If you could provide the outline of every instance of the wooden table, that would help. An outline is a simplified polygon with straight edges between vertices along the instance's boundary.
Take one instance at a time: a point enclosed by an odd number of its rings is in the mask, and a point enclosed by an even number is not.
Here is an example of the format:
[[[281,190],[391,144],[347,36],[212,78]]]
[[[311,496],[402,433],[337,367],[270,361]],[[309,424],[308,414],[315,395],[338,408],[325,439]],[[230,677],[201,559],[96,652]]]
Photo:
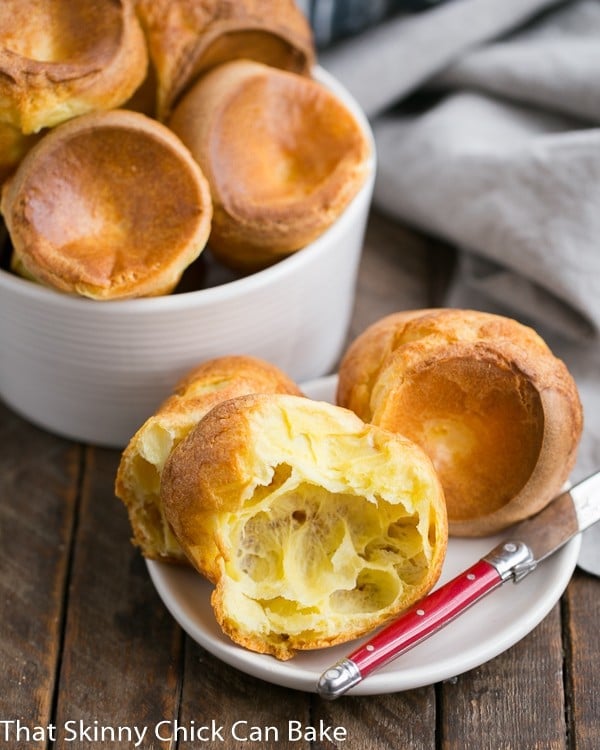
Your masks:
[[[182,633],[163,605],[151,583],[142,558],[132,546],[125,510],[112,492],[119,452],[75,443],[38,430],[0,404],[0,578],[1,600],[0,635],[0,748],[130,748],[136,742],[99,740],[101,727],[148,728],[140,748],[203,747],[352,748],[508,750],[600,748],[600,582],[578,570],[561,601],[532,633],[499,657],[452,680],[411,691],[372,697],[344,697],[331,704],[314,695],[273,686],[224,665]],[[453,261],[451,250],[412,233],[373,213],[369,224],[350,338],[379,317],[394,310],[440,304]],[[202,724],[229,727],[238,720],[260,728],[279,727],[280,739],[236,741],[226,732],[205,743]],[[288,741],[286,730],[289,719],[307,726],[342,726],[346,740]],[[176,721],[189,728],[193,723],[202,736],[193,742],[160,741],[152,735],[159,721]]]

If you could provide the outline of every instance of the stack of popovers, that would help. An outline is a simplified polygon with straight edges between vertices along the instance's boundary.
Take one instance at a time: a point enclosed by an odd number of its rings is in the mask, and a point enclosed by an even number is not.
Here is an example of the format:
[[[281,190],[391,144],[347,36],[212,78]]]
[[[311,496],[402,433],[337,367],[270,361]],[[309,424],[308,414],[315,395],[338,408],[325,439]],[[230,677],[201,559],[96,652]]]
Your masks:
[[[86,114],[64,107],[78,116],[26,137],[39,142],[29,161],[22,161],[12,186],[5,184],[4,216],[13,234],[13,268],[11,273],[6,250],[0,261],[0,341],[5,355],[0,360],[0,395],[14,409],[44,427],[78,440],[122,447],[187,369],[207,358],[232,352],[251,353],[279,365],[300,381],[321,375],[333,368],[345,340],[374,177],[372,135],[366,118],[344,88],[314,64],[311,35],[302,14],[287,0],[268,3],[278,10],[266,17],[258,2],[232,3],[213,0],[199,4],[176,0],[152,3],[152,18],[140,14],[150,60],[146,77],[132,97],[106,111]],[[202,62],[189,79],[175,61],[175,49],[191,51],[191,37],[203,38],[201,59],[225,65],[241,53],[314,84],[334,94],[350,114],[367,146],[362,183],[352,182],[357,191],[326,230],[296,253],[274,256],[274,265],[250,274],[224,268],[202,247],[213,200],[196,180],[182,143],[150,104],[176,71],[177,89],[186,94],[209,69]],[[43,1],[19,17],[38,32],[37,47],[66,58],[77,50],[77,42],[49,43],[74,4]],[[85,117],[102,125],[102,135],[84,134]],[[94,17],[91,3],[86,13],[72,10],[80,24]],[[114,8],[96,28],[99,34],[114,17]],[[168,146],[164,128],[180,143],[178,149]],[[164,188],[152,170],[167,171]],[[167,295],[187,262],[182,283]],[[178,171],[186,185],[175,186],[171,181]],[[79,37],[86,45],[93,34],[89,29]],[[131,0],[125,0],[116,5],[131,12]],[[288,185],[290,176],[283,158],[280,164]],[[142,107],[135,120],[129,107]],[[114,191],[111,186],[111,163],[114,167]],[[127,149],[118,147],[124,133]],[[15,145],[17,162],[24,155]]]

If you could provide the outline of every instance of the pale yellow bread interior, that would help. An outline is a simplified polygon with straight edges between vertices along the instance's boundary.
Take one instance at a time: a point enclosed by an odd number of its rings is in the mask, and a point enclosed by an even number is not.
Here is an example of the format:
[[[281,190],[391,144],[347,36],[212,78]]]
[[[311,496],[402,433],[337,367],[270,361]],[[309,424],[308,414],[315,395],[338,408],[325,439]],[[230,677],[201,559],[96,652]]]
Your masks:
[[[131,0],[3,0],[0,4],[0,121],[9,124],[26,134],[35,132],[88,112],[118,107],[130,97],[145,78],[147,66],[146,43]]]
[[[214,217],[209,243],[212,251],[225,264],[243,271],[253,271],[276,261],[313,241],[337,219],[363,184],[370,169],[371,149],[366,136],[353,115],[337,97],[317,81],[251,61],[243,60],[222,65],[208,73],[194,85],[175,110],[168,124],[188,147],[201,166],[210,184],[214,208]]]
[[[137,7],[147,38],[150,55],[157,82],[157,117],[166,120],[181,95],[204,73],[222,63],[241,58],[257,60],[271,66],[308,75],[316,59],[311,29],[305,17],[293,0],[237,0],[233,2],[221,0],[137,0]]]
[[[445,489],[450,535],[479,536],[494,533],[540,510],[560,491],[574,465],[582,428],[582,411],[576,385],[563,362],[557,359],[535,331],[509,318],[475,311],[443,309],[401,312],[379,320],[352,343],[341,362],[337,401],[368,421],[404,434],[419,444],[430,455]]]
[[[1,207],[13,244],[13,270],[28,278],[62,291],[102,300],[164,294],[173,290],[184,271],[205,247],[209,235],[212,209],[209,187],[198,165],[176,136],[163,125],[141,114],[124,110],[113,110],[85,115],[58,126],[46,134],[27,154],[3,190]]]
[[[387,620],[427,593],[440,574],[447,543],[446,513],[442,489],[430,460],[412,441],[365,423],[347,409],[294,396],[265,394],[237,398],[217,405],[170,454],[162,474],[161,495],[167,519],[190,560],[203,575],[216,584],[211,601],[221,629],[237,643],[249,649],[288,660],[297,650],[319,648],[355,638]]]
[[[133,540],[145,557],[168,562],[187,563],[187,559],[164,517],[160,496],[160,484],[163,467],[171,451],[214,405],[229,398],[255,392],[280,392],[300,395],[300,391],[294,382],[277,367],[258,358],[247,356],[227,356],[209,360],[192,369],[177,384],[172,394],[133,436],[123,452],[117,474],[115,488],[116,494],[126,505],[133,534]]]

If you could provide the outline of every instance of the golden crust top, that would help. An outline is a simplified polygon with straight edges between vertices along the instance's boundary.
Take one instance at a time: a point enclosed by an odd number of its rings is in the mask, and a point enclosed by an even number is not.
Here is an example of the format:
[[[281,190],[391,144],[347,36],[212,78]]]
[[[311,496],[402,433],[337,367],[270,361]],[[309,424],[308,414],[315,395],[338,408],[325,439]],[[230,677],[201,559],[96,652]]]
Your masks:
[[[145,78],[147,64],[147,54],[144,36],[134,11],[132,0],[41,0],[4,0],[0,5],[0,122],[11,124],[26,134],[38,131],[90,111],[118,107],[128,99]]]
[[[63,291],[100,299],[159,295],[173,290],[184,269],[203,251],[209,234],[212,211],[209,187],[200,169],[178,138],[163,125],[140,114],[123,110],[87,114],[56,127],[40,140],[28,153],[3,191],[1,208],[13,243],[13,268],[24,276]]]
[[[337,401],[373,423],[404,434],[417,442],[431,457],[444,487],[451,535],[477,536],[491,534],[540,510],[560,491],[573,466],[582,429],[582,410],[575,382],[563,362],[556,358],[537,332],[509,318],[475,311],[442,309],[401,313],[389,316],[370,327],[350,346],[341,363]]]
[[[249,356],[225,356],[206,361],[186,373],[175,386],[173,392],[150,418],[140,427],[123,452],[117,474],[115,488],[116,495],[123,501],[127,508],[135,542],[145,557],[170,562],[187,563],[187,559],[164,517],[160,500],[160,484],[163,467],[170,452],[212,408],[222,401],[246,394],[264,392],[301,394],[296,384],[277,367],[258,358]]]
[[[181,96],[196,79],[215,66],[231,60],[244,58],[256,60],[272,66],[304,74],[309,74],[316,59],[311,29],[305,17],[292,0],[137,0],[137,8],[147,36],[151,59],[155,68],[158,82],[157,105],[159,119],[165,119]]]
[[[163,472],[161,495],[166,515],[180,543],[198,570],[217,584],[211,600],[220,626],[234,641],[250,649],[287,660],[299,649],[319,648],[352,639],[372,629],[420,598],[433,586],[440,573],[447,542],[446,512],[441,487],[429,459],[416,445],[402,437],[365,424],[348,409],[293,396],[265,394],[236,398],[215,406],[170,455]]]
[[[211,248],[224,264],[250,272],[271,263],[311,242],[335,221],[364,183],[369,169],[370,147],[366,137],[352,114],[338,98],[319,82],[255,62],[245,60],[224,64],[213,70],[196,83],[176,108],[169,125],[188,147],[204,171],[211,187],[214,215],[210,241]]]

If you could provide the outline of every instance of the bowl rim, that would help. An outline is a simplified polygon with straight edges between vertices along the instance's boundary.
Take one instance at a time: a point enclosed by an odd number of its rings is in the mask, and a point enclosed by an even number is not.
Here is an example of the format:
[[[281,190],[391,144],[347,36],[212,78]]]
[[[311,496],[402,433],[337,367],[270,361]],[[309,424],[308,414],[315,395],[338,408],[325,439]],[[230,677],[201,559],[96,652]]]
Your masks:
[[[313,69],[313,75],[339,97],[354,115],[371,145],[366,179],[359,191],[336,221],[321,235],[307,246],[284,258],[273,265],[243,277],[208,288],[157,296],[117,300],[96,300],[59,291],[18,276],[0,267],[0,290],[6,289],[40,302],[62,309],[88,312],[93,308],[102,315],[171,310],[175,311],[195,306],[208,305],[238,297],[240,292],[251,293],[286,275],[293,277],[296,270],[301,268],[325,251],[331,242],[335,243],[336,235],[343,232],[348,222],[352,221],[358,203],[365,199],[370,199],[375,178],[376,160],[374,136],[368,119],[350,92],[335,78],[317,64]]]

